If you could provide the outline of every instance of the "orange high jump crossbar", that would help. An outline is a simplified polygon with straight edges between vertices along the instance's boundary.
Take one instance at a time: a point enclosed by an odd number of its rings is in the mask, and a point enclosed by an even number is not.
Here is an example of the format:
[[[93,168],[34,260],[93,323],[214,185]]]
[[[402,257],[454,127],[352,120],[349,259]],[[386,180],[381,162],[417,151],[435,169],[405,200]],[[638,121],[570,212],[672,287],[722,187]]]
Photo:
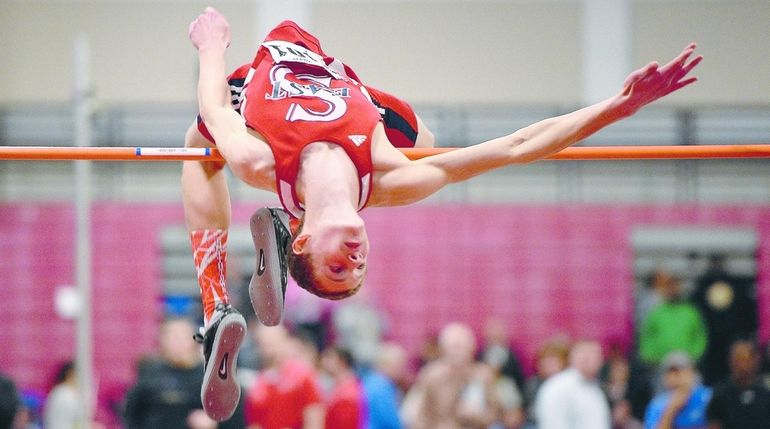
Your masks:
[[[215,148],[170,148],[116,147],[57,147],[35,146],[0,146],[0,160],[84,160],[107,161],[181,161],[185,160],[218,161],[224,160]],[[648,159],[714,159],[737,158],[770,158],[770,144],[762,145],[718,145],[696,146],[614,146],[592,147],[571,147],[545,158],[552,160],[625,160]],[[422,148],[400,149],[411,159],[418,159],[458,149],[445,147],[443,148]]]

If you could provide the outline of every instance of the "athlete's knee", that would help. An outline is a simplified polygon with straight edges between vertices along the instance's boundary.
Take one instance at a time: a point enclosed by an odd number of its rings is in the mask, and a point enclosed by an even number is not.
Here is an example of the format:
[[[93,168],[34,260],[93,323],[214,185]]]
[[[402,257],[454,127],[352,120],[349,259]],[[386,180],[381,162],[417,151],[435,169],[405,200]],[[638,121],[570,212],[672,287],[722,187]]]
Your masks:
[[[417,136],[414,147],[435,147],[435,138],[433,134],[427,126],[420,117],[417,117],[418,130]]]
[[[427,148],[431,148],[435,146],[435,138],[432,132],[426,128],[420,131],[415,142],[415,147]]]
[[[185,147],[191,148],[208,147],[212,147],[213,145],[209,140],[205,138],[198,128],[197,124],[193,123],[187,130],[185,134]]]
[[[193,123],[187,130],[185,134],[185,148],[192,148],[213,147],[214,145],[207,139],[203,135],[198,128],[196,123]],[[226,163],[219,161],[197,161],[207,172],[214,173],[223,169]]]

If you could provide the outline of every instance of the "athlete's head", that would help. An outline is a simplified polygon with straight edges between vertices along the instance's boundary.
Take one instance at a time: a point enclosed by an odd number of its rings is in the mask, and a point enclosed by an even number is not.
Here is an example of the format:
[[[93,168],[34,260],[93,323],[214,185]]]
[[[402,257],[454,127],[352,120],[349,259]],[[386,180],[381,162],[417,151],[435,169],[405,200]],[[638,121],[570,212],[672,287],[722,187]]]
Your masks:
[[[369,249],[368,237],[362,220],[357,216],[356,219],[343,222],[334,220],[317,224],[312,231],[305,231],[304,219],[302,219],[286,250],[290,274],[301,287],[320,297],[332,300],[339,300],[353,295],[361,288],[366,272],[366,261]]]

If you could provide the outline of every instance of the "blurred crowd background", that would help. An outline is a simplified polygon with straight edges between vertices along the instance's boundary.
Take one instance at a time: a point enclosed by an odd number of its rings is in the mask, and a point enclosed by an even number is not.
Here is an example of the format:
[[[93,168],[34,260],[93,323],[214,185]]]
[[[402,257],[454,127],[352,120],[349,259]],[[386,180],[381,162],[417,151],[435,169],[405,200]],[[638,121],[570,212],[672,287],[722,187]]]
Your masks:
[[[231,420],[217,424],[202,412],[199,393],[203,370],[200,346],[191,338],[202,321],[194,317],[197,308],[179,312],[180,306],[169,307],[155,334],[157,347],[135,361],[134,379],[122,389],[99,397],[105,412],[92,427],[159,428],[383,428],[590,428],[693,427],[763,428],[770,422],[770,345],[757,343],[755,279],[735,275],[725,268],[723,255],[710,255],[708,267],[686,288],[682,279],[662,264],[645,281],[637,303],[637,325],[633,344],[559,333],[541,339],[529,366],[513,334],[517,329],[498,318],[480,314],[480,331],[461,321],[446,324],[424,339],[414,354],[388,335],[389,320],[365,292],[343,302],[321,302],[306,294],[291,294],[285,323],[277,327],[261,327],[251,312],[247,280],[231,285],[234,303],[249,319],[249,334],[238,358],[238,377],[243,389],[242,401]],[[3,376],[3,424],[8,424],[16,408],[16,428],[74,428],[82,400],[74,379],[72,362],[65,361],[52,370],[45,390],[14,388],[12,380]],[[671,426],[660,426],[667,412],[679,416]]]
[[[6,256],[0,259],[0,300],[6,304],[0,338],[0,429],[73,429],[87,401],[96,407],[92,428],[308,428],[448,428],[766,428],[770,426],[770,172],[768,160],[756,160],[544,162],[499,171],[447,189],[416,207],[363,211],[373,245],[367,283],[358,296],[335,304],[321,301],[289,284],[285,324],[273,329],[255,323],[245,287],[255,262],[246,224],[256,207],[278,204],[276,198],[229,179],[234,207],[228,282],[234,303],[250,321],[247,342],[238,358],[242,401],[231,421],[215,424],[201,410],[202,355],[192,336],[202,322],[179,192],[180,163],[92,163],[92,307],[79,310],[93,319],[93,398],[82,398],[74,373],[76,331],[74,169],[72,162],[0,162],[0,239]],[[668,59],[693,39],[706,59],[699,67],[700,83],[591,138],[589,145],[668,145],[770,143],[770,46],[766,43],[770,4],[764,0],[244,0],[212,1],[0,0],[0,145],[73,145],[73,39],[82,32],[89,39],[93,145],[178,147],[195,114],[196,57],[186,38],[187,25],[210,2],[227,16],[234,28],[229,67],[249,61],[260,38],[280,19],[293,18],[319,36],[326,50],[351,64],[367,82],[409,100],[443,145],[464,147],[615,93],[627,72],[653,59]]]

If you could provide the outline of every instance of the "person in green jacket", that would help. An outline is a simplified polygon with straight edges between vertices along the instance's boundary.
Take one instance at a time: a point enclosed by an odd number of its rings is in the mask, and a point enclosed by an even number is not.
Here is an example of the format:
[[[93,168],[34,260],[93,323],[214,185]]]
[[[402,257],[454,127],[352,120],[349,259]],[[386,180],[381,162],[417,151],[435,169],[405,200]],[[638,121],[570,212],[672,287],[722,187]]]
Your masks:
[[[645,363],[652,366],[658,366],[667,354],[676,350],[685,351],[694,361],[698,361],[704,352],[707,344],[707,331],[702,316],[694,305],[683,297],[680,280],[672,276],[661,289],[663,301],[651,310],[643,322],[639,340],[639,352],[641,360]]]

